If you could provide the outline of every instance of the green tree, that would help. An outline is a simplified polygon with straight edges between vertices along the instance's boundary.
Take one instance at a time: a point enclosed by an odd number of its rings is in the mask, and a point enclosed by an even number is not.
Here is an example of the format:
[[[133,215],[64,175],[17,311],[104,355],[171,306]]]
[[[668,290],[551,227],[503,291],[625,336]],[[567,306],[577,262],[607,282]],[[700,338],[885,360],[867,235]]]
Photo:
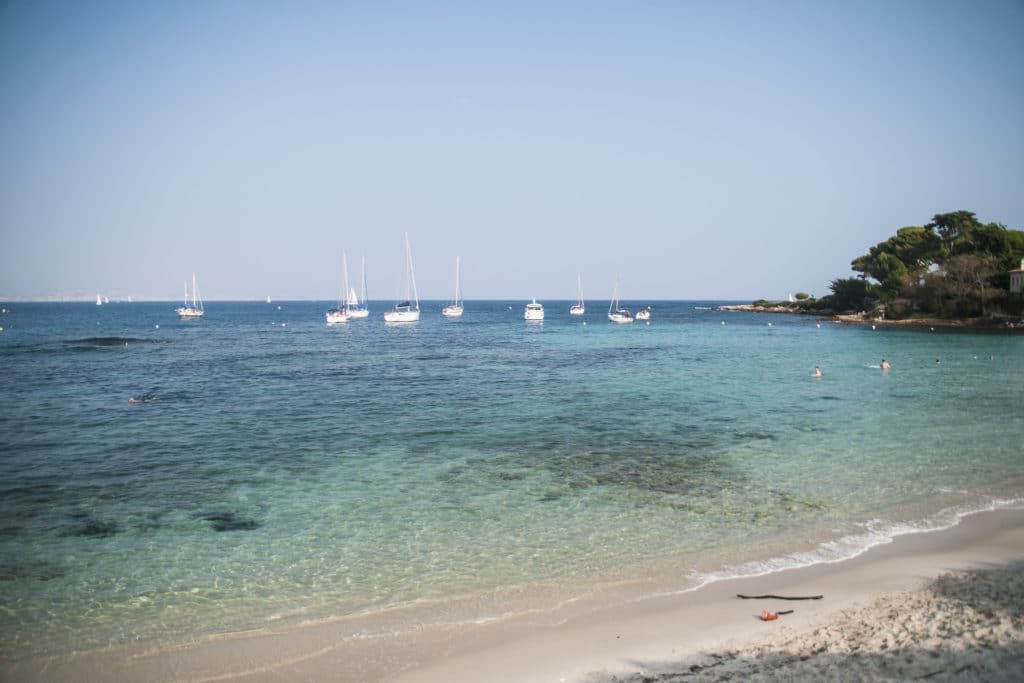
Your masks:
[[[953,253],[957,243],[970,239],[974,231],[982,226],[973,212],[962,210],[953,212],[934,215],[931,223],[927,224],[925,227],[935,232],[941,240],[947,254]]]
[[[924,227],[910,226],[899,229],[893,237],[870,248],[869,253],[853,260],[851,264],[852,269],[861,273],[863,278],[870,278],[879,284],[879,296],[886,300],[890,300],[897,295],[902,288],[913,280],[919,279],[942,256],[942,243],[937,234]]]
[[[865,280],[861,278],[842,278],[831,281],[830,288],[832,292],[831,299],[831,304],[836,311],[861,310],[869,306],[869,300],[873,298],[873,287]]]

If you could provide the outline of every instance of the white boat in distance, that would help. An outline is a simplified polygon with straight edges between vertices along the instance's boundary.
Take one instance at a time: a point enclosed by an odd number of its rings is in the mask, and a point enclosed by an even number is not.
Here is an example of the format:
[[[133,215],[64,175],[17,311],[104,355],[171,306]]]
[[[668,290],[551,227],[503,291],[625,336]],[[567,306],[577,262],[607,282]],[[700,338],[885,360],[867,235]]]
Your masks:
[[[649,306],[638,310],[635,316],[636,320],[641,320],[646,321],[650,320],[651,316],[651,310]]]
[[[327,324],[338,324],[348,322],[350,317],[348,309],[348,304],[346,298],[348,291],[347,257],[343,251],[343,270],[341,294],[339,298],[338,307],[327,310],[325,317]]]
[[[96,304],[97,306],[101,306],[103,304],[101,296],[98,294],[96,298]]]
[[[360,296],[357,298],[354,288],[349,289],[348,306],[348,311],[351,319],[363,319],[369,317],[369,312],[366,303],[365,257],[361,258],[361,289]]]
[[[463,316],[463,304],[460,289],[460,259],[457,255],[456,260],[456,271],[454,297],[453,302],[442,309],[442,315],[446,317],[455,318]]]
[[[406,232],[405,237],[402,274],[401,278],[405,286],[399,286],[400,297],[403,289],[405,298],[395,304],[392,310],[384,313],[385,322],[399,323],[418,322],[420,315],[418,296],[416,289],[409,238]]]
[[[191,305],[189,305],[188,286],[186,281],[185,286],[185,293],[183,305],[176,309],[176,313],[183,319],[192,319],[202,317],[204,314],[203,304],[198,292],[195,273],[193,273],[192,282],[192,298]]]
[[[524,319],[528,321],[544,321],[544,310],[542,304],[538,303],[534,297],[530,303],[525,306]]]
[[[618,295],[618,282],[616,282],[611,302],[609,308],[608,317],[611,322],[619,324],[625,324],[634,322],[633,316],[628,310],[621,307]]]
[[[577,301],[570,309],[570,315],[577,316],[585,315],[585,307],[582,295],[581,277],[578,273],[578,292]]]

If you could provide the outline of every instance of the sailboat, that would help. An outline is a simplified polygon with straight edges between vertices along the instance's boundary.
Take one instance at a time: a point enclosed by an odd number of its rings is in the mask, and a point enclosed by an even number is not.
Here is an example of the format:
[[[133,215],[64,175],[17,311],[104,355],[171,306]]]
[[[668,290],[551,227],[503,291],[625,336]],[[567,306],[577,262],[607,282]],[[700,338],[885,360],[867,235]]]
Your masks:
[[[203,304],[198,292],[195,273],[193,273],[192,282],[192,289],[191,306],[189,303],[188,284],[185,282],[185,289],[183,305],[176,309],[176,313],[183,319],[192,319],[202,317],[204,314]]]
[[[585,314],[585,307],[582,295],[581,277],[578,273],[578,292],[577,301],[570,309],[570,314],[574,316],[580,316]]]
[[[401,284],[404,284],[404,298],[395,304],[392,310],[384,313],[385,322],[399,323],[414,322],[419,321],[420,313],[411,254],[411,248],[407,232],[405,236],[402,272],[400,276],[401,280],[398,294],[401,296],[403,288]]]
[[[628,310],[621,307],[618,294],[618,282],[616,282],[611,302],[609,308],[608,317],[611,322],[620,324],[631,323],[634,321],[633,315]]]
[[[635,316],[636,320],[650,321],[651,315],[651,310],[650,306],[642,308],[638,310]]]
[[[343,281],[338,306],[327,311],[325,315],[326,323],[331,324],[344,323],[348,322],[350,317],[348,309],[348,303],[346,297],[349,288],[347,266],[347,256],[343,253]]]
[[[463,306],[460,289],[460,259],[457,255],[456,262],[456,275],[455,282],[454,299],[452,303],[444,307],[441,314],[446,317],[461,317],[463,313]]]
[[[360,296],[357,298],[354,288],[349,289],[348,306],[349,315],[351,319],[357,319],[368,318],[369,312],[366,303],[365,257],[362,257],[361,265],[361,289]]]
[[[269,296],[266,297],[266,302],[267,304],[271,304],[272,302],[271,297]]]
[[[99,306],[103,305],[102,299],[101,295],[97,294],[96,301],[96,305]]]

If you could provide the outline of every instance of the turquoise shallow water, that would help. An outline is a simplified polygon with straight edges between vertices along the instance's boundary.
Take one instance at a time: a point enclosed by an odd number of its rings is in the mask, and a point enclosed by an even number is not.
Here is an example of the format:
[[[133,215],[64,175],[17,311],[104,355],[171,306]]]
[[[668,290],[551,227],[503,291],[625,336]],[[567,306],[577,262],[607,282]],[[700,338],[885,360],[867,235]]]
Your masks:
[[[394,327],[383,324],[377,304],[370,319],[330,328],[322,324],[326,302],[208,303],[206,320],[179,323],[170,304],[14,304],[0,319],[0,368],[0,655],[8,659],[357,613],[420,600],[619,570],[657,560],[681,567],[680,590],[715,576],[846,557],[899,532],[949,523],[957,514],[1021,499],[1024,488],[1024,336],[847,327],[803,317],[717,312],[706,302],[654,302],[652,325],[612,326],[605,319],[606,302],[590,302],[586,325],[568,315],[569,302],[548,302],[544,324],[524,323],[519,302],[468,302],[463,320],[441,320],[439,303],[426,303],[420,324]],[[893,363],[887,374],[876,367],[883,356]],[[809,377],[816,364],[825,377]]]

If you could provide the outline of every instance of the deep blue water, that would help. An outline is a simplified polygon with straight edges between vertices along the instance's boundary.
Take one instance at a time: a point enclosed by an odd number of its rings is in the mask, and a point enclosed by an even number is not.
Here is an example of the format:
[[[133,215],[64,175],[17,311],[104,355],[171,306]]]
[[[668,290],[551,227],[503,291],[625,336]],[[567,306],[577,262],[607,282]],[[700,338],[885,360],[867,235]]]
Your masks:
[[[651,325],[613,326],[605,318],[607,302],[590,302],[583,321],[567,315],[570,302],[547,302],[543,325],[522,321],[524,301],[470,302],[462,320],[441,319],[441,302],[425,302],[420,323],[388,327],[380,318],[384,305],[371,301],[371,318],[329,328],[322,321],[328,302],[208,302],[204,320],[177,321],[172,304],[10,304],[0,318],[0,656],[10,658],[241,628],[271,621],[319,618],[503,586],[611,571],[654,559],[676,562],[699,576],[764,566],[851,553],[894,530],[940,524],[952,514],[1019,499],[1024,458],[1024,336],[840,326],[810,317],[719,312],[708,302],[654,302]],[[893,364],[885,374],[877,366],[883,356]]]

